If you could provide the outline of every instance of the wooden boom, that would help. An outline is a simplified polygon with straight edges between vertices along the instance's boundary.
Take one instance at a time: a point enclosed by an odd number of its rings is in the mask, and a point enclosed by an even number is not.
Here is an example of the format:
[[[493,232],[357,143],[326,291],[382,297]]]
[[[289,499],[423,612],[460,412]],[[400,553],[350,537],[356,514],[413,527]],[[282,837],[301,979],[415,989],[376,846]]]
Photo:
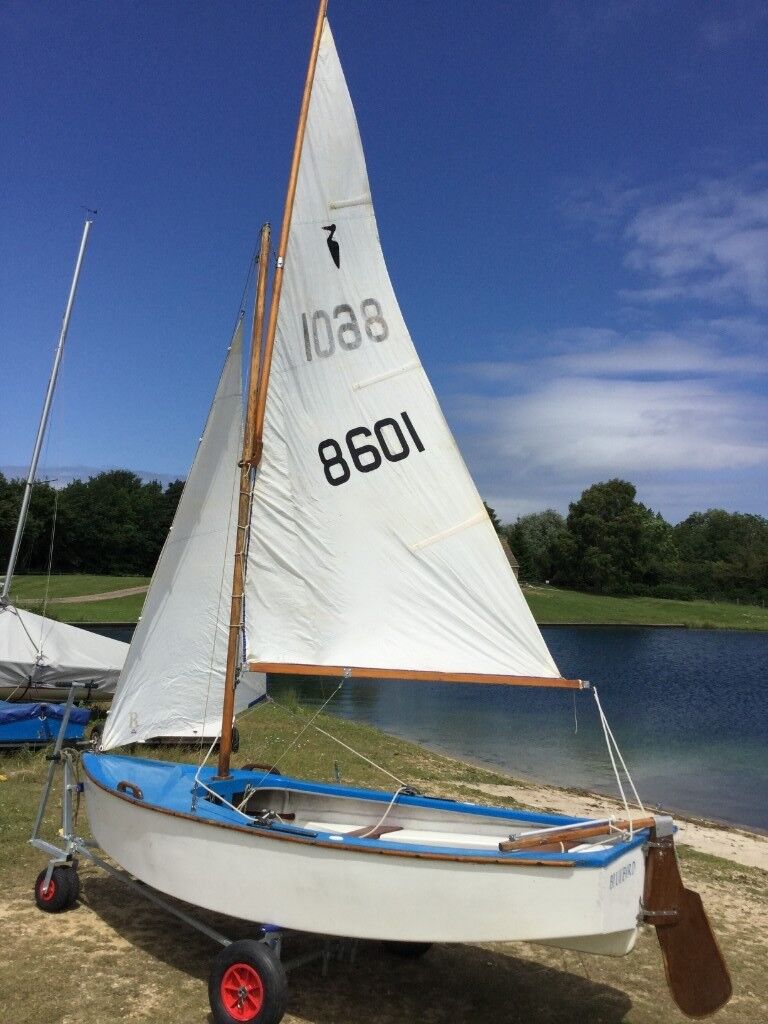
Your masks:
[[[400,679],[430,682],[464,683],[475,684],[534,686],[556,688],[581,689],[588,688],[589,684],[585,681],[560,678],[517,676],[474,673],[455,673],[424,670],[395,669],[371,667],[351,667],[271,662],[249,662],[249,671],[277,674],[377,679]]]

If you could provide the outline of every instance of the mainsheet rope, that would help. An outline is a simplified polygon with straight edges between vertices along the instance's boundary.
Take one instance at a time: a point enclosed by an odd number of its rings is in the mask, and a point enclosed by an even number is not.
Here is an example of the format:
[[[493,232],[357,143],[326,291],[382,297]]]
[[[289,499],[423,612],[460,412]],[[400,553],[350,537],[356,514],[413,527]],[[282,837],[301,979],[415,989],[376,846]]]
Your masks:
[[[614,755],[615,750],[640,811],[645,815],[645,809],[641,801],[636,788],[617,743],[608,723],[599,698],[597,687],[593,686],[592,688],[614,774],[624,806],[629,826],[630,837],[633,833],[632,824],[633,820],[626,794],[623,786]]]

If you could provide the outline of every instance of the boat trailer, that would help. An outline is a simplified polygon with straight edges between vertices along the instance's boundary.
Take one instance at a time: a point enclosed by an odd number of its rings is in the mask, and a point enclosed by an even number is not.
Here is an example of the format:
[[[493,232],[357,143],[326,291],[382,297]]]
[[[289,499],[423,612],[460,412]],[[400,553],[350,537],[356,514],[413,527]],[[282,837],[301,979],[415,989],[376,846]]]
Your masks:
[[[258,1024],[278,1024],[284,1015],[287,999],[287,972],[320,960],[322,973],[326,977],[331,960],[354,963],[358,944],[356,940],[325,937],[318,948],[286,960],[282,958],[283,939],[288,931],[275,924],[262,924],[255,939],[231,939],[160,895],[127,872],[113,865],[97,852],[98,844],[75,834],[76,808],[83,790],[83,783],[78,781],[75,764],[76,751],[64,747],[64,738],[74,700],[74,690],[69,694],[53,751],[47,757],[49,766],[29,844],[49,856],[48,865],[38,874],[34,888],[35,901],[40,909],[49,913],[61,912],[75,906],[80,892],[78,861],[84,858],[122,882],[143,898],[216,942],[222,948],[213,960],[209,977],[209,998],[215,1024],[231,1024],[236,1021],[258,1020]],[[62,770],[62,803],[61,846],[41,838],[40,832],[58,768]],[[415,954],[425,951],[426,947],[411,951]]]

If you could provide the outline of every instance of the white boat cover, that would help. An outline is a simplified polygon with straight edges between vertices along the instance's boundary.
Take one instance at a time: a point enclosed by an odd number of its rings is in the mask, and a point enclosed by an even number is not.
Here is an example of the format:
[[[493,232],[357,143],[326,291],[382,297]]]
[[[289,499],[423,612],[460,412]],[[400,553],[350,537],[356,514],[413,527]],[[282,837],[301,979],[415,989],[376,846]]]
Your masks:
[[[105,637],[81,628],[44,617],[9,604],[0,608],[0,686],[18,687],[21,693],[30,683],[37,687],[65,687],[74,684],[88,685],[107,692],[114,689],[129,646],[124,642]]]
[[[548,677],[560,675],[529,610],[447,424],[405,325],[382,255],[357,121],[327,21],[323,30],[296,191],[266,410],[263,460],[255,483],[248,570],[246,624],[249,662]],[[483,346],[480,338],[471,341],[473,351]],[[419,244],[416,226],[409,244]]]
[[[105,725],[101,743],[104,749],[157,737],[214,737],[220,732],[229,626],[240,470],[237,465],[242,445],[242,326],[237,328],[176,514],[154,574]],[[265,693],[265,676],[246,672],[236,691],[236,711],[241,710]]]

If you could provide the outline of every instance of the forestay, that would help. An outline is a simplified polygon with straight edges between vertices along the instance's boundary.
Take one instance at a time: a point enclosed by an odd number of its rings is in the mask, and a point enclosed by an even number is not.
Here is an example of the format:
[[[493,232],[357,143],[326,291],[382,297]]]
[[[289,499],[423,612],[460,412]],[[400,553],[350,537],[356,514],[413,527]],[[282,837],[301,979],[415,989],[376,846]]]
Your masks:
[[[242,441],[242,331],[239,325],[233,339],[199,446],[167,539],[156,568],[104,730],[102,744],[105,749],[155,737],[217,736],[220,728],[230,608],[239,478],[238,460]],[[264,693],[264,677],[246,674],[236,692],[236,710],[241,710]]]
[[[255,484],[247,588],[248,657],[251,664],[288,664],[554,678],[560,676],[527,606],[445,420],[404,323],[381,252],[358,126],[328,22],[324,24],[293,209],[264,428],[264,453]]]
[[[9,604],[0,606],[0,685],[18,687],[20,691],[30,684],[36,687],[58,687],[78,684],[108,691],[114,688],[125,659],[128,645],[123,642],[99,635],[78,627],[52,620]]]

